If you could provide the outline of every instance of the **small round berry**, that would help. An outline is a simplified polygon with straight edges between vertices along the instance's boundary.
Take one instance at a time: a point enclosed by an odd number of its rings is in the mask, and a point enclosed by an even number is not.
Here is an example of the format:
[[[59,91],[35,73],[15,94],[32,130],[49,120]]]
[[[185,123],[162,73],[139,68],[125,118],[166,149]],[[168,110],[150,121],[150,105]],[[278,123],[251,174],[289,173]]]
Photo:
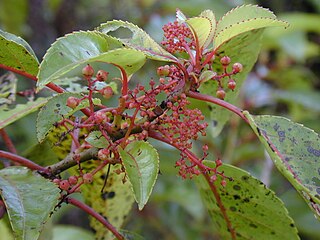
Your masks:
[[[67,181],[69,180],[64,180],[60,181],[59,185],[60,189],[64,190],[68,190],[70,186],[69,182]]]
[[[228,87],[230,90],[234,90],[236,86],[236,82],[232,79],[229,79],[228,83]]]
[[[100,94],[103,95],[104,98],[106,99],[110,99],[112,97],[113,93],[113,91],[111,87],[109,86],[106,87],[100,90],[99,91]]]
[[[238,73],[242,72],[243,68],[243,65],[242,64],[237,62],[238,63],[234,63],[232,67],[233,73]]]
[[[82,70],[82,74],[86,77],[92,77],[94,73],[94,70],[91,65],[87,64]]]
[[[211,183],[212,182],[215,182],[217,180],[217,176],[216,175],[212,175],[210,178]]]
[[[78,177],[76,176],[70,176],[68,179],[68,181],[70,185],[74,185],[77,184],[78,180]]]
[[[226,187],[227,183],[225,179],[223,179],[220,184],[224,187]]]
[[[215,159],[216,167],[218,167],[222,165],[222,160],[221,159],[217,159],[216,161]]]
[[[68,98],[67,101],[66,105],[71,108],[73,109],[77,107],[79,105],[80,101],[80,99],[71,96],[71,97]]]
[[[93,175],[91,173],[87,173],[83,175],[83,177],[84,183],[92,183],[93,181]]]
[[[224,100],[226,94],[224,90],[220,88],[220,89],[216,91],[216,95],[219,99]]]
[[[107,80],[109,72],[103,70],[99,70],[96,75],[97,80],[102,82]]]
[[[169,75],[170,71],[170,67],[167,65],[163,66],[160,66],[157,70],[157,75],[159,76],[163,76],[165,77]]]
[[[56,184],[56,185],[60,185],[60,182],[61,180],[57,178],[55,178],[55,180],[54,178],[52,182]]]
[[[100,149],[98,152],[98,158],[103,161],[111,159],[110,158],[110,150],[106,148],[104,149]]]
[[[105,119],[106,121],[106,117],[105,113],[101,112],[102,111],[97,111],[97,113],[96,111],[94,115],[95,121],[95,123],[99,124],[102,123]]]
[[[230,57],[226,56],[222,57],[220,60],[221,64],[225,66],[229,65],[231,61]]]

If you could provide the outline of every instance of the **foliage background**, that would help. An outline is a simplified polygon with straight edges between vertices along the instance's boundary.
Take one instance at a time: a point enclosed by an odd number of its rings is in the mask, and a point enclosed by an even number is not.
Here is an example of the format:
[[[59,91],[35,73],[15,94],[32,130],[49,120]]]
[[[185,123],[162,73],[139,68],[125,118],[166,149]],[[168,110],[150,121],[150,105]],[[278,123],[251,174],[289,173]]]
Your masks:
[[[319,119],[320,115],[320,27],[320,0],[262,0],[258,1],[222,0],[183,0],[137,0],[127,1],[95,0],[91,1],[79,0],[1,0],[0,4],[0,29],[22,36],[34,49],[40,60],[55,38],[76,30],[89,30],[108,20],[119,19],[130,21],[146,30],[154,38],[160,43],[162,36],[162,25],[173,20],[176,8],[180,8],[187,16],[198,15],[203,10],[212,8],[219,18],[228,10],[238,5],[251,3],[270,8],[281,19],[289,21],[291,25],[288,30],[278,29],[268,29],[265,34],[262,51],[258,62],[243,87],[238,106],[257,114],[265,114],[282,115],[313,129],[319,133],[320,129]],[[161,162],[160,166],[161,172],[150,201],[143,211],[134,210],[125,228],[138,233],[148,239],[219,239],[216,235],[192,181],[182,181],[176,174],[174,163],[180,156],[172,149],[161,145]],[[233,118],[218,138],[213,139],[209,136],[201,140],[208,144],[212,158],[220,156],[224,161],[248,170],[276,192],[285,203],[298,228],[301,239],[320,239],[320,223],[316,221],[312,213],[286,180],[275,170],[253,132],[237,118]],[[35,124],[36,113],[11,125],[7,129],[19,152],[23,153],[29,147],[36,143]],[[89,229],[88,222],[85,214],[73,208],[66,207],[53,218],[52,224],[73,224]],[[155,70],[151,62],[135,77],[141,81],[155,77]],[[32,82],[19,79],[19,90],[33,87]],[[5,148],[0,141],[0,149]]]

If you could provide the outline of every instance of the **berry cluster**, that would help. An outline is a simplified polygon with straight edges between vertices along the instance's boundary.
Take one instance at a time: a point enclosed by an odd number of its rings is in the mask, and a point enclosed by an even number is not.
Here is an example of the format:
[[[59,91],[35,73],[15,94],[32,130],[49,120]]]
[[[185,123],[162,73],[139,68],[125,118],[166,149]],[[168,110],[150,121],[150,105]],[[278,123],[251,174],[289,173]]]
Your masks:
[[[162,115],[157,119],[158,124],[153,126],[153,128],[160,132],[181,150],[190,149],[192,148],[192,140],[198,139],[198,134],[205,136],[206,134],[205,130],[208,125],[204,120],[204,117],[199,109],[190,109],[186,107],[191,103],[187,99],[185,94],[181,94],[180,97],[176,96],[173,97],[172,101],[167,103],[167,107],[168,111]]]
[[[231,61],[230,57],[226,56],[223,56],[220,60],[223,70],[223,73],[220,75],[215,75],[213,79],[217,81],[218,85],[218,88],[216,92],[216,96],[221,99],[223,100],[225,98],[226,94],[226,92],[224,88],[224,84],[223,79],[226,78],[228,79],[227,86],[227,88],[233,91],[236,87],[236,83],[235,79],[232,78],[233,75],[240,73],[243,69],[243,67],[241,63],[235,63],[232,65],[232,69],[229,73],[228,70],[228,68],[231,62]]]
[[[165,47],[167,51],[171,53],[182,52],[190,52],[187,50],[191,49],[195,49],[195,43],[193,35],[190,29],[184,24],[177,23],[179,22],[177,21],[172,22],[174,23],[170,22],[163,26],[164,35],[165,39],[160,43]]]

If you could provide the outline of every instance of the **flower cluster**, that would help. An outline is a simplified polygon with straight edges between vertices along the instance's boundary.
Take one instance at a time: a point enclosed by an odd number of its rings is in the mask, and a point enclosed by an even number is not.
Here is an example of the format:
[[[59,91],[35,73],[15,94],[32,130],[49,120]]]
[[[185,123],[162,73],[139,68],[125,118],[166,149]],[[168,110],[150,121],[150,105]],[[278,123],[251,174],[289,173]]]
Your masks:
[[[160,116],[157,120],[158,124],[153,126],[154,129],[160,132],[173,144],[182,151],[186,149],[192,149],[192,140],[196,140],[199,134],[205,136],[206,134],[205,130],[208,125],[204,120],[204,117],[199,109],[190,109],[186,106],[190,104],[190,103],[187,99],[185,94],[181,94],[180,96],[174,96],[172,101],[167,103],[167,112]]]
[[[184,24],[177,23],[179,22],[177,21],[172,22],[174,23],[170,22],[163,26],[164,35],[165,39],[160,43],[165,47],[167,51],[171,53],[180,52],[188,52],[188,48],[190,49],[194,49],[195,47],[195,43],[193,35],[190,29]]]

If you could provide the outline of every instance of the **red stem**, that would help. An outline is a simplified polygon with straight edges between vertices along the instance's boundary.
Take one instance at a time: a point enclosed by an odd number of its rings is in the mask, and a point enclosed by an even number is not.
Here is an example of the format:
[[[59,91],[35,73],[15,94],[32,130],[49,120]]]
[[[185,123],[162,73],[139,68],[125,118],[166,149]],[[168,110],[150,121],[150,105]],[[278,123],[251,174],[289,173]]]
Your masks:
[[[192,98],[208,102],[221,106],[233,112],[242,118],[245,122],[249,124],[249,122],[247,118],[243,114],[241,109],[227,102],[217,98],[213,97],[212,96],[199,93],[190,91],[190,92],[187,93],[187,96]]]
[[[27,167],[32,170],[38,170],[36,171],[46,172],[46,168],[39,165],[35,163],[30,160],[15,154],[8,152],[0,150],[0,157],[2,157],[8,159],[12,161],[20,164],[26,167]]]
[[[209,63],[211,59],[212,59],[216,52],[215,50],[214,50],[210,52],[207,56],[205,60],[202,64],[202,68],[203,67],[208,63]]]
[[[37,77],[28,73],[11,67],[1,64],[0,63],[0,68],[2,68],[16,73],[32,80],[37,81],[38,81]],[[48,83],[46,86],[52,90],[58,93],[62,93],[66,91],[61,87],[53,83]],[[83,109],[81,110],[86,116],[90,116],[90,111],[87,109]]]
[[[17,151],[13,143],[7,133],[6,133],[5,129],[0,129],[0,134],[7,148],[11,153],[16,154],[17,154]]]
[[[93,210],[92,208],[85,204],[73,198],[66,198],[65,201],[81,209],[90,215],[95,218],[101,223],[109,230],[113,233],[116,238],[120,240],[124,240],[125,238],[116,230],[114,226],[113,226],[101,215]]]

